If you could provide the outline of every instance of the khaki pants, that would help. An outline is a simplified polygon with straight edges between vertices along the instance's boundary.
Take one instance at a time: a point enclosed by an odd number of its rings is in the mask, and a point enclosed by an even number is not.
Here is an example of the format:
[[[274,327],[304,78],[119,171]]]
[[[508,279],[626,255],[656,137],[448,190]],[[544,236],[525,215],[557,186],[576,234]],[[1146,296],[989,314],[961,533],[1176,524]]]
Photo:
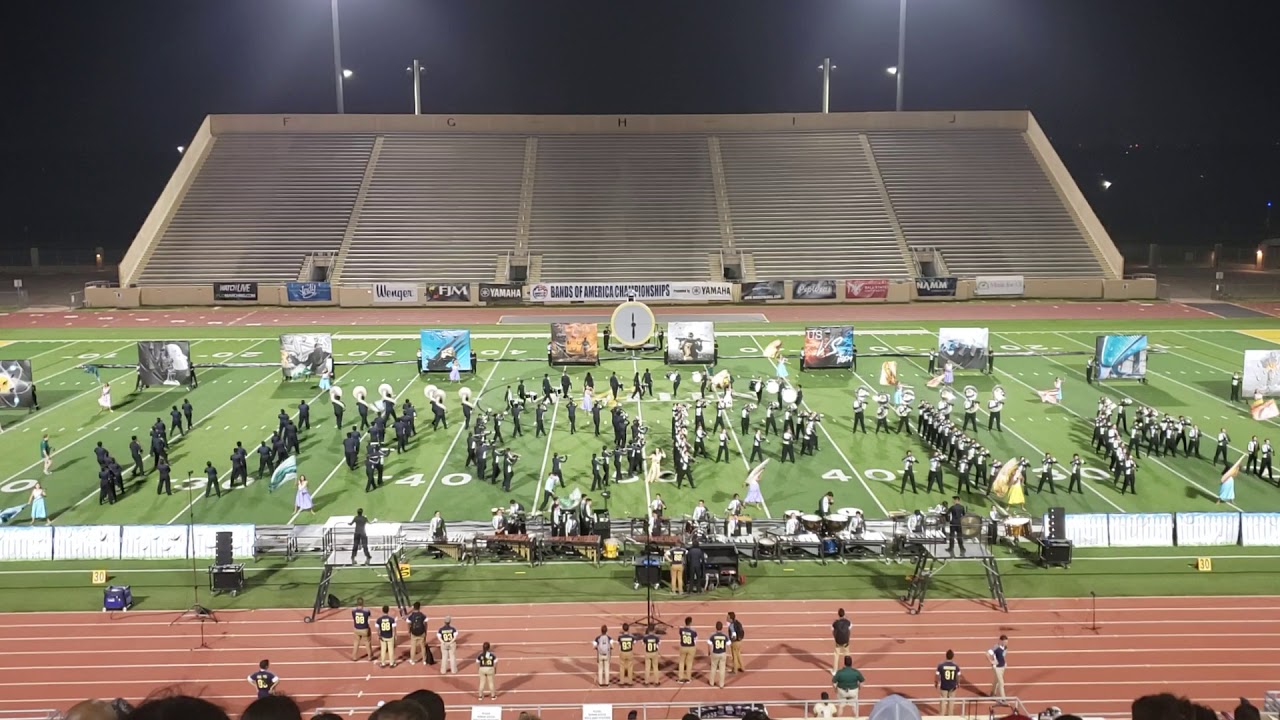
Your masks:
[[[940,690],[940,697],[944,699],[940,703],[939,714],[944,716],[951,715],[954,703],[951,699],[955,694],[956,690]]]
[[[741,657],[741,641],[733,641],[730,645],[729,649],[730,659],[730,663],[729,672],[743,672],[744,669]]]
[[[425,661],[426,651],[426,638],[425,634],[421,636],[411,635],[411,641],[410,664],[414,663],[420,659]]]
[[[359,659],[359,651],[362,644],[366,646],[369,658],[372,660],[374,656],[370,630],[367,628],[362,630],[358,629],[354,631],[354,643],[352,655],[353,662]]]
[[[607,686],[610,681],[610,675],[611,671],[610,664],[610,655],[597,655],[597,683],[602,686]]]
[[[457,673],[456,646],[456,641],[451,642],[441,642],[441,673]]]
[[[630,684],[634,682],[634,661],[632,652],[620,652],[619,657],[619,678],[620,684]]]
[[[994,678],[993,687],[991,693],[991,697],[1000,698],[1005,696],[1004,672],[1006,668],[993,666]]]
[[[843,658],[849,656],[848,643],[843,644],[836,644],[834,648],[833,675],[842,667],[842,662]]]
[[[480,667],[478,670],[479,683],[478,698],[483,698],[487,687],[491,697],[496,698],[496,690],[495,683],[496,669],[491,667]]]
[[[679,651],[678,670],[677,674],[678,680],[687,681],[691,679],[696,649],[692,647],[681,647]]]
[[[660,683],[659,664],[660,657],[658,652],[647,652],[645,656],[645,676],[644,680],[646,684],[651,683],[655,685]]]
[[[709,685],[723,688],[725,684],[726,665],[727,655],[724,653],[712,653],[710,657],[711,670],[709,680]]]
[[[380,638],[380,655],[379,664],[385,666],[394,666],[395,662],[395,642],[394,638]]]
[[[684,567],[683,563],[670,565],[670,584],[672,592],[677,593],[684,593]]]
[[[852,707],[854,717],[858,715],[859,689],[843,689],[837,688],[837,695],[840,702],[838,706],[842,714],[844,707]]]

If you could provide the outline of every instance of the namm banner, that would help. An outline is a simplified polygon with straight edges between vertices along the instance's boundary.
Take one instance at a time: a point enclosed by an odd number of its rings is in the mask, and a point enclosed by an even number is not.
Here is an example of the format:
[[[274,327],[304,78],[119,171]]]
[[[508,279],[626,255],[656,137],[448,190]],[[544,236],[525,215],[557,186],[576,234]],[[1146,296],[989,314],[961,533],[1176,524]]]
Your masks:
[[[928,278],[922,277],[915,280],[917,297],[955,297],[957,289],[957,277],[934,277]]]

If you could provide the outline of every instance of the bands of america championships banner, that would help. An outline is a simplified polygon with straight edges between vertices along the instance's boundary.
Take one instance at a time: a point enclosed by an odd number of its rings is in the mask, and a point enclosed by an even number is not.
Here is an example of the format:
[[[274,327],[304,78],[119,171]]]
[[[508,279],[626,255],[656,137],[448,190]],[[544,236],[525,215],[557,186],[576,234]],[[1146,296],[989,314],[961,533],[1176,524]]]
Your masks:
[[[660,282],[656,283],[537,283],[530,286],[530,302],[603,301],[624,301],[630,298],[642,301],[649,300],[694,300],[728,302],[732,300],[732,284],[723,282]]]

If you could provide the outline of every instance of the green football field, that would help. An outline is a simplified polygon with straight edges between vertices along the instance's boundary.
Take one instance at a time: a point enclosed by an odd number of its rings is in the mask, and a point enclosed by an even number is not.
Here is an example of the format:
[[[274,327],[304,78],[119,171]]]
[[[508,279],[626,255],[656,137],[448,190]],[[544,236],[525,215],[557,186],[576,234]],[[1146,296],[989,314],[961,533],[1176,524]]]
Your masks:
[[[329,404],[314,382],[282,382],[279,368],[202,369],[196,390],[154,388],[133,394],[133,370],[102,370],[102,379],[114,384],[115,413],[99,412],[97,381],[78,367],[85,363],[135,363],[137,339],[190,339],[195,363],[277,361],[280,328],[185,327],[171,331],[17,330],[0,340],[0,356],[32,359],[42,411],[0,411],[0,509],[25,503],[36,479],[45,483],[49,513],[60,524],[153,524],[196,523],[254,523],[323,522],[329,515],[351,515],[359,506],[377,520],[423,520],[439,509],[447,519],[480,519],[512,498],[533,506],[552,453],[567,455],[566,481],[587,491],[591,483],[590,454],[612,439],[606,416],[604,438],[593,437],[589,413],[578,413],[578,433],[570,434],[563,402],[548,412],[549,434],[535,438],[532,410],[524,415],[524,435],[513,439],[508,422],[506,446],[521,456],[511,494],[471,476],[456,390],[465,384],[489,407],[500,406],[505,389],[523,379],[533,392],[547,371],[558,388],[559,371],[545,365],[546,325],[471,327],[480,367],[455,387],[442,376],[419,376],[412,365],[359,364],[368,360],[413,360],[418,346],[416,328],[324,328],[312,325],[297,330],[333,332],[339,385],[348,391],[361,384],[373,394],[384,381],[425,411],[424,386],[435,383],[448,390],[449,428],[432,432],[427,411],[407,452],[387,459],[385,486],[365,494],[364,470],[347,470]],[[1117,323],[1105,326],[1086,321],[988,323],[992,350],[1000,352],[1092,353],[1097,334],[1146,332],[1152,344],[1147,385],[1129,381],[1091,388],[1083,382],[1085,355],[997,358],[994,376],[959,371],[955,386],[975,385],[983,407],[998,383],[1007,393],[1002,432],[987,432],[985,411],[976,437],[999,459],[1025,454],[1035,468],[1045,451],[1064,461],[1078,451],[1088,466],[1084,493],[1067,495],[1064,472],[1056,496],[1029,494],[1028,508],[1035,513],[1057,504],[1072,512],[1212,510],[1221,468],[1210,463],[1217,429],[1225,427],[1232,437],[1233,462],[1251,435],[1272,436],[1278,425],[1252,421],[1245,405],[1227,402],[1229,376],[1241,368],[1243,350],[1275,348],[1280,342],[1274,321],[1207,320]],[[893,323],[863,327],[854,320],[859,370],[799,372],[791,362],[792,380],[803,387],[805,405],[824,414],[817,453],[781,466],[775,437],[765,447],[771,461],[762,485],[770,517],[791,509],[812,513],[823,491],[834,490],[837,507],[860,507],[870,516],[944,502],[955,488],[955,473],[947,472],[947,494],[923,495],[924,466],[916,467],[922,495],[899,495],[900,459],[909,448],[923,460],[925,447],[914,435],[851,435],[851,398],[860,385],[878,392],[879,352],[923,353],[936,346],[936,326]],[[1203,458],[1141,458],[1136,494],[1121,495],[1088,443],[1099,392],[1191,418],[1201,426]],[[310,479],[317,514],[295,517],[292,486],[270,494],[264,481],[205,499],[203,466],[210,459],[226,481],[236,440],[250,448],[250,474],[258,467],[251,450],[275,428],[281,408],[294,415],[300,399],[312,403],[312,430],[303,431],[299,470]],[[608,506],[614,517],[640,514],[654,493],[661,493],[672,516],[686,513],[699,498],[719,514],[734,492],[743,492],[750,438],[737,437],[739,404],[730,415],[730,462],[698,462],[696,490],[629,478],[614,487]],[[659,398],[622,404],[650,427],[650,442],[670,447],[670,369],[682,371],[681,401],[698,389],[688,376],[695,367],[668,368],[656,360],[607,360],[599,368],[570,368],[576,394],[588,369],[602,391],[612,370],[629,386],[633,372],[651,369]],[[772,373],[760,349],[780,337],[793,360],[801,347],[800,325],[717,323],[720,369],[730,369],[744,392],[748,378]],[[129,480],[128,441],[136,433],[147,446],[148,427],[188,397],[195,407],[195,430],[170,446],[175,494],[157,496],[150,457],[145,479]],[[99,506],[93,447],[100,440],[125,467],[130,491],[114,506]],[[1238,479],[1235,507],[1249,512],[1275,509],[1277,488],[1253,476]],[[925,389],[925,358],[897,358],[900,377],[922,397],[936,400],[936,391]],[[42,476],[38,455],[40,434],[48,433],[56,453],[52,476]],[[1063,405],[1042,404],[1036,391],[1051,388],[1055,376],[1065,380]],[[181,489],[189,471],[196,476],[192,495]],[[976,510],[989,502],[976,494],[965,501]],[[753,426],[763,423],[762,408],[753,415]],[[358,417],[349,403],[347,426]]]

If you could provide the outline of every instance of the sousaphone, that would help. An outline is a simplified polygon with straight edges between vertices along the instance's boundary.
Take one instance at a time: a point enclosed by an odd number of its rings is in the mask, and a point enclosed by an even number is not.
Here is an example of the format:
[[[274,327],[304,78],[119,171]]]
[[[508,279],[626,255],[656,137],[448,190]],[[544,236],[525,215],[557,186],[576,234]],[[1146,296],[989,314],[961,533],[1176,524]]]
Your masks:
[[[698,384],[702,383],[703,373],[700,371],[693,371],[691,374],[691,379],[693,383]]]
[[[914,403],[916,398],[914,388],[907,386],[902,386],[902,399],[903,403],[908,404]]]
[[[329,391],[329,395],[331,402],[341,403],[341,399],[343,395],[343,390],[337,386],[332,386]]]
[[[876,397],[876,402],[880,405],[888,405],[891,399],[888,393],[879,393]]]
[[[954,391],[947,387],[943,387],[940,393],[940,397],[944,402],[948,403],[952,403],[955,399],[955,395]]]
[[[1002,386],[996,385],[992,391],[993,395],[993,399],[999,402],[1004,402],[1006,398],[1004,390]]]
[[[352,391],[352,396],[358,404],[367,405],[366,399],[368,394],[367,389],[363,386],[356,386]]]
[[[966,385],[963,390],[964,397],[968,400],[972,401],[977,399],[978,395],[978,391],[975,386],[969,385]]]
[[[765,392],[771,395],[777,395],[781,389],[780,383],[775,379],[769,379],[765,385]]]
[[[470,388],[464,386],[457,391],[458,397],[462,405],[472,406],[472,392]]]
[[[797,402],[799,396],[797,390],[790,386],[787,386],[781,390],[780,396],[783,402],[789,405]]]
[[[865,402],[870,395],[870,391],[865,387],[859,387],[856,392],[857,397]]]
[[[433,384],[428,384],[424,389],[424,395],[428,401],[434,401],[440,391],[438,387]]]
[[[385,411],[387,407],[394,407],[395,401],[394,390],[390,384],[384,383],[377,388],[380,396],[379,409]]]

